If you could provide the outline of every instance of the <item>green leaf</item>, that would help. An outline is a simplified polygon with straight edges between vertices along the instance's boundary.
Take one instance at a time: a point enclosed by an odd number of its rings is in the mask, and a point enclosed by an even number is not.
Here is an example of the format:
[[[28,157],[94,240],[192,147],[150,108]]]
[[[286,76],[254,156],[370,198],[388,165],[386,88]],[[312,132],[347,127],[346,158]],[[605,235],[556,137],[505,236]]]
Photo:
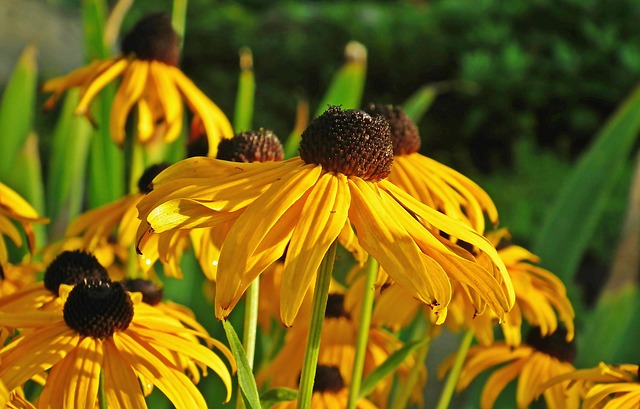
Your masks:
[[[425,85],[412,94],[402,105],[403,109],[409,118],[416,123],[420,121],[432,104],[438,92],[436,85]]]
[[[616,111],[596,137],[591,147],[585,151],[567,178],[557,196],[555,203],[552,203],[534,241],[532,249],[541,259],[541,263],[557,275],[567,285],[570,294],[575,292],[573,276],[595,230],[617,181],[620,177],[640,129],[640,87],[637,87],[630,96]]]
[[[298,391],[290,388],[275,388],[267,391],[263,393],[260,397],[261,404],[263,409],[268,409],[278,403],[286,401],[291,401],[296,400],[298,395]]]
[[[637,285],[629,285],[614,293],[606,293],[601,296],[595,309],[587,320],[588,326],[577,336],[578,348],[578,358],[575,366],[584,368],[595,366],[601,361],[608,363],[629,363],[636,362],[640,357],[636,343],[629,340],[637,340],[640,335],[640,328],[638,328],[638,319],[640,319],[640,294]]]
[[[256,383],[252,371],[245,354],[244,349],[233,327],[229,321],[223,320],[223,326],[225,331],[230,345],[231,350],[236,361],[238,369],[238,382],[240,390],[244,399],[245,405],[250,409],[260,409],[260,399]]]
[[[253,62],[251,52],[247,47],[240,50],[240,62],[241,72],[239,78],[234,117],[234,130],[237,132],[244,132],[252,129],[252,122],[254,105],[255,85],[255,79],[253,69]]]
[[[430,341],[427,338],[410,342],[409,342],[389,356],[384,362],[365,377],[360,388],[360,398],[364,397],[370,394],[375,389],[376,385],[386,377],[394,372],[407,358],[416,348]]]
[[[362,97],[365,83],[367,62],[366,55],[367,51],[364,45],[354,41],[349,43],[345,48],[345,52],[347,61],[334,76],[323,98],[316,111],[315,117],[320,115],[326,110],[329,105],[341,105],[342,109],[355,109],[360,107]],[[297,155],[301,134],[296,132],[289,135],[285,145],[285,157],[286,159]]]
[[[122,196],[125,191],[124,162],[124,155],[111,139],[109,130],[110,112],[115,91],[112,83],[104,89],[92,103],[91,111],[97,126],[91,142],[89,157],[89,207],[93,208],[114,201]],[[111,54],[104,41],[104,29],[108,7],[104,0],[83,0],[83,16],[87,56],[90,60],[107,58]]]
[[[16,157],[23,146],[32,128],[33,124],[37,77],[36,48],[31,44],[25,48],[18,61],[4,91],[0,105],[0,180],[6,181],[13,172]]]
[[[75,115],[74,111],[79,99],[79,89],[71,89],[66,96],[52,138],[48,176],[46,187],[47,199],[47,213],[52,220],[49,229],[50,237],[55,239],[63,236],[67,224],[81,212],[82,207],[86,174],[86,163],[92,129],[88,121],[83,117]]]

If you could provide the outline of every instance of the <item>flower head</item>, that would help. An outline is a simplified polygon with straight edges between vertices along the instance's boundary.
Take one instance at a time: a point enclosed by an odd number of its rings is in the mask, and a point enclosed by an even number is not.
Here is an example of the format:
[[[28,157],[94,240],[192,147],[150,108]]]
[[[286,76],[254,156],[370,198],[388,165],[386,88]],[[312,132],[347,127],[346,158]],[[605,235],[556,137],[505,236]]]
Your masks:
[[[0,324],[15,327],[29,329],[2,349],[0,355],[3,364],[0,370],[0,379],[10,392],[36,375],[50,371],[39,399],[39,407],[69,407],[94,409],[97,404],[99,377],[104,374],[104,388],[109,408],[146,408],[141,383],[151,382],[164,392],[177,408],[207,407],[204,399],[193,383],[183,372],[183,368],[176,364],[176,357],[186,356],[201,365],[211,367],[222,379],[227,389],[226,401],[230,397],[231,377],[223,361],[209,349],[183,334],[191,335],[190,331],[168,316],[141,303],[139,296],[132,297],[120,283],[102,280],[85,280],[72,287],[65,285],[61,287],[62,310],[27,312],[0,313]]]
[[[430,158],[419,154],[421,139],[417,127],[399,106],[370,104],[365,111],[372,115],[380,115],[387,119],[390,124],[394,158],[394,163],[389,176],[389,181],[429,206],[469,225],[482,234],[485,229],[485,212],[495,225],[498,221],[498,216],[496,208],[493,202],[486,192],[475,183],[460,173]]]
[[[286,254],[282,276],[281,295],[281,318],[286,325],[291,325],[315,273],[330,245],[342,235],[344,229],[354,229],[360,245],[401,285],[415,298],[431,306],[444,319],[451,294],[450,277],[466,284],[501,316],[513,305],[513,290],[506,270],[490,243],[467,226],[421,203],[385,179],[393,160],[388,124],[381,117],[373,117],[361,111],[345,111],[333,106],[313,122],[303,134],[300,147],[301,157],[281,162],[255,163],[233,163],[205,158],[191,158],[178,163],[160,174],[153,182],[153,190],[138,204],[139,216],[143,221],[138,233],[140,240],[151,234],[176,229],[213,228],[227,222],[232,225],[220,249],[216,290],[216,314],[221,319],[228,315],[251,282],[270,265]],[[470,253],[445,238],[445,234],[473,244],[495,262],[487,269],[479,265]]]
[[[516,403],[519,409],[527,408],[536,396],[536,392],[541,384],[557,375],[573,371],[574,367],[571,363],[575,357],[575,343],[566,341],[566,331],[559,330],[547,337],[541,336],[538,328],[533,328],[527,337],[525,342],[517,347],[513,347],[501,342],[488,346],[477,346],[470,349],[457,385],[457,390],[461,390],[467,387],[480,373],[498,365],[506,364],[495,371],[488,379],[483,389],[481,400],[481,409],[488,409],[493,407],[495,401],[507,384],[517,378]],[[565,393],[566,383],[546,390],[544,395],[547,406],[552,409],[565,409],[578,408],[579,401],[577,391]],[[440,376],[449,367],[452,361],[448,359],[440,369]]]
[[[201,122],[209,140],[210,155],[214,156],[218,141],[222,138],[230,136],[233,132],[231,125],[222,111],[184,75],[177,66],[179,59],[179,38],[172,28],[169,16],[163,13],[155,13],[142,18],[123,39],[121,45],[122,55],[101,61],[96,61],[65,76],[49,80],[43,86],[43,91],[54,93],[46,103],[45,107],[51,107],[67,89],[80,86],[82,90],[76,113],[85,115],[91,119],[89,107],[98,94],[110,83],[122,76],[122,81],[115,96],[111,110],[110,129],[112,138],[119,146],[124,142],[126,121],[133,107],[138,106],[137,137],[140,142],[147,142],[156,137],[162,137],[165,142],[173,142],[179,135],[182,127],[183,113],[183,99],[194,114],[197,121]]]

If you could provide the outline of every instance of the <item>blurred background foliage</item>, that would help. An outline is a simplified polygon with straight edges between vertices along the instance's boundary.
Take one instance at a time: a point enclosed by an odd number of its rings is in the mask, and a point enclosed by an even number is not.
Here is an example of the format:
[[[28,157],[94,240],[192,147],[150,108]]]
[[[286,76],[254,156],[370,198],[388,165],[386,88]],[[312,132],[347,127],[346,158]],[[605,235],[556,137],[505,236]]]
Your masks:
[[[344,45],[354,39],[364,44],[368,51],[368,69],[363,101],[400,104],[424,84],[435,84],[439,94],[419,125],[423,139],[422,152],[468,175],[486,189],[499,207],[502,226],[509,226],[517,243],[529,246],[543,217],[578,155],[585,150],[606,119],[640,79],[640,11],[635,0],[604,1],[592,0],[522,0],[351,1],[229,1],[189,0],[182,68],[228,115],[233,112],[238,80],[238,50],[248,46],[253,54],[256,83],[254,126],[271,128],[284,139],[294,126],[297,101],[308,100],[311,107],[317,106],[334,72],[342,65]],[[2,50],[22,50],[27,41],[35,42],[40,52],[41,79],[63,74],[82,64],[80,0],[0,0],[0,6],[6,11],[0,34]],[[611,158],[629,163],[617,185],[578,272],[589,300],[606,278],[620,232],[627,199],[632,164],[628,158]],[[147,2],[137,1],[123,21],[124,32],[146,12],[162,10],[171,12],[171,1]],[[42,149],[48,149],[47,133],[56,115],[40,116],[36,120]],[[47,35],[38,34],[44,26],[49,27]]]

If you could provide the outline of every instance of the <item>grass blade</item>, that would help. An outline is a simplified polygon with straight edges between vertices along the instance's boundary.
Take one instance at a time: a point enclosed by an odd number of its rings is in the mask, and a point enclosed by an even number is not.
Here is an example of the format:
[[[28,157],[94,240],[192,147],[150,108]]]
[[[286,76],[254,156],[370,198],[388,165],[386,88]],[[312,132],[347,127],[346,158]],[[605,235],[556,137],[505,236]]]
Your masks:
[[[241,343],[232,325],[228,320],[223,320],[223,326],[225,331],[230,345],[231,350],[236,361],[238,370],[238,384],[244,399],[246,407],[250,409],[261,409],[260,399],[256,383],[252,371]]]
[[[241,72],[239,78],[234,117],[234,128],[235,132],[244,132],[252,129],[252,122],[254,105],[255,87],[255,79],[253,69],[253,62],[251,50],[243,47],[240,51],[240,66]]]

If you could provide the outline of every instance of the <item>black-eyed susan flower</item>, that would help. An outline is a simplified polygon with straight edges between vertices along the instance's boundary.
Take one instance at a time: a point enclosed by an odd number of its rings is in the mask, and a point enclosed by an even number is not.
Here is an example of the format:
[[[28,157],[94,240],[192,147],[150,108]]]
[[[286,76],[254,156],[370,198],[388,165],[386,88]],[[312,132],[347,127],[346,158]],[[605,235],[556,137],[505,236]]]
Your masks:
[[[566,341],[566,333],[562,328],[547,337],[541,337],[539,329],[533,328],[529,333],[525,341],[517,347],[513,347],[503,342],[499,342],[489,346],[473,346],[469,351],[457,384],[457,391],[465,389],[480,373],[491,369],[497,366],[502,366],[493,372],[485,384],[481,397],[481,409],[487,409],[492,408],[497,398],[506,386],[513,380],[517,379],[516,397],[516,404],[519,409],[527,408],[537,396],[538,388],[548,380],[558,375],[576,370],[571,363],[575,357],[575,343]],[[549,409],[566,409],[579,408],[579,394],[575,391],[565,391],[568,381],[549,388],[544,392],[545,401]],[[453,361],[448,359],[440,368],[441,377]]]
[[[349,390],[341,375],[339,368],[335,366],[323,365],[318,365],[315,374],[314,387],[310,407],[314,409],[324,409],[347,408]],[[377,409],[377,406],[362,397],[356,404],[356,409]],[[297,408],[297,401],[282,402],[273,406],[273,409],[293,409]]]
[[[566,386],[568,390],[580,390],[583,398],[582,409],[602,408],[609,409],[615,408],[620,409],[632,409],[640,407],[640,378],[639,365],[631,364],[610,365],[600,361],[597,367],[577,370],[551,378],[539,388],[538,393],[543,393],[548,388],[561,383]]]
[[[32,224],[47,222],[47,219],[41,218],[33,207],[17,193],[13,189],[0,182],[0,270],[8,261],[8,254],[4,239],[5,236],[12,240],[18,247],[22,247],[22,237],[20,232],[13,223],[13,221],[20,223],[26,236],[29,250],[32,254],[35,249],[35,236]]]
[[[470,179],[456,171],[430,158],[418,153],[421,145],[421,139],[416,125],[405,113],[400,106],[370,104],[365,111],[372,115],[382,115],[390,122],[393,146],[394,160],[388,180],[425,204],[453,218],[467,223],[482,234],[485,229],[485,213],[495,225],[498,221],[498,212],[493,202],[486,192]]]
[[[43,91],[54,93],[45,106],[51,107],[67,89],[80,86],[82,90],[76,113],[90,116],[90,105],[95,98],[108,84],[122,76],[122,81],[115,96],[111,110],[110,127],[112,139],[121,146],[125,138],[125,124],[133,106],[137,104],[137,137],[140,142],[146,142],[157,136],[163,137],[166,142],[174,141],[180,134],[183,118],[183,100],[202,124],[209,140],[210,154],[215,156],[215,150],[219,139],[233,135],[232,127],[223,112],[201,91],[182,72],[177,66],[179,61],[179,37],[172,27],[169,16],[163,13],[155,13],[142,18],[121,41],[122,54],[114,58],[93,62],[87,66],[76,70],[65,76],[49,80],[43,86]]]
[[[104,379],[104,390],[109,408],[146,408],[141,383],[150,382],[160,389],[177,408],[207,408],[206,402],[193,383],[169,357],[171,353],[187,356],[202,365],[210,368],[220,376],[226,386],[227,396],[220,399],[228,401],[231,393],[231,376],[224,362],[211,350],[182,336],[188,329],[175,325],[174,321],[140,301],[141,297],[130,295],[121,284],[108,281],[86,280],[73,287],[65,285],[61,286],[60,296],[64,303],[63,311],[48,311],[0,313],[0,324],[29,329],[1,350],[0,378],[9,392],[43,371],[50,371],[39,399],[39,407],[68,407],[92,409],[96,408],[101,372]]]
[[[281,320],[290,326],[324,255],[346,227],[354,226],[359,243],[365,251],[375,258],[396,282],[406,288],[413,297],[431,306],[443,321],[451,295],[450,276],[477,292],[500,317],[512,307],[514,294],[506,269],[489,242],[466,225],[423,204],[387,180],[393,159],[389,125],[381,116],[372,117],[364,112],[331,107],[304,131],[300,147],[301,156],[282,162],[252,163],[235,163],[205,158],[191,158],[171,166],[154,179],[153,190],[138,204],[142,223],[138,236],[142,240],[149,234],[177,229],[212,228],[229,221],[234,222],[220,250],[216,291],[216,315],[221,319],[228,315],[253,279],[286,253],[281,286]],[[494,262],[489,270],[479,265],[471,254],[444,237],[440,232],[472,244],[489,255]]]

